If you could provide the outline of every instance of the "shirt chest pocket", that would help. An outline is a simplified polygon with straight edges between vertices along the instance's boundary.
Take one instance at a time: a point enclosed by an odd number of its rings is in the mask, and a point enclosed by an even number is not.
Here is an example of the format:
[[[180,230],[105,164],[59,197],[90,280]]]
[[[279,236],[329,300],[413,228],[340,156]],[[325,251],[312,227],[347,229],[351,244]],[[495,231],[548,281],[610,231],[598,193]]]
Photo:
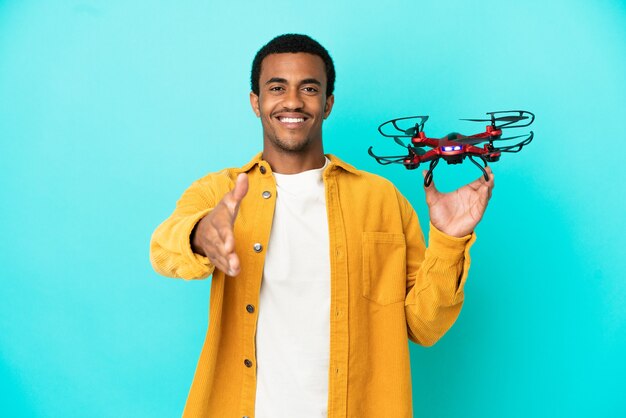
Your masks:
[[[406,289],[406,244],[404,234],[398,233],[372,232],[363,232],[362,241],[362,275],[363,297],[382,305],[404,301]]]

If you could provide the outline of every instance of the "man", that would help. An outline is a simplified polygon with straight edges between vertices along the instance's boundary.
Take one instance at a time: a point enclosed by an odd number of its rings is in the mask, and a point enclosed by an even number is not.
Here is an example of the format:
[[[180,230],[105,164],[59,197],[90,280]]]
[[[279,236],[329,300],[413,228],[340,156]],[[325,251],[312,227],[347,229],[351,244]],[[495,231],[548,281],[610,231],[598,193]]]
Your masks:
[[[334,66],[326,49],[305,35],[281,35],[260,49],[253,62],[250,102],[263,127],[263,151],[240,169],[226,169],[198,180],[182,195],[173,214],[155,231],[151,244],[151,262],[160,274],[187,279],[204,278],[212,274],[208,331],[183,416],[232,417],[412,417],[410,364],[407,338],[423,345],[433,345],[454,323],[463,303],[463,289],[469,266],[469,248],[474,240],[473,231],[484,212],[494,184],[490,170],[490,180],[479,179],[450,194],[442,194],[432,185],[425,190],[431,220],[429,246],[426,250],[416,214],[405,198],[385,179],[359,170],[323,152],[322,125],[334,107]]]

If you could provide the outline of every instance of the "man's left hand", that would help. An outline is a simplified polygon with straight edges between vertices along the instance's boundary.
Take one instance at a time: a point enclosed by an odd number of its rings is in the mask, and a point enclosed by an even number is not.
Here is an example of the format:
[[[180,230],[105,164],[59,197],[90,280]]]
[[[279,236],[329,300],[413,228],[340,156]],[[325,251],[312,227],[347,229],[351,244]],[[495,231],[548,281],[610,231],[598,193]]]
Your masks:
[[[476,180],[450,193],[441,193],[436,188],[434,182],[425,188],[426,200],[432,225],[445,234],[456,237],[462,237],[471,234],[483,216],[494,187],[494,176],[491,169],[487,166],[488,181],[482,176]]]

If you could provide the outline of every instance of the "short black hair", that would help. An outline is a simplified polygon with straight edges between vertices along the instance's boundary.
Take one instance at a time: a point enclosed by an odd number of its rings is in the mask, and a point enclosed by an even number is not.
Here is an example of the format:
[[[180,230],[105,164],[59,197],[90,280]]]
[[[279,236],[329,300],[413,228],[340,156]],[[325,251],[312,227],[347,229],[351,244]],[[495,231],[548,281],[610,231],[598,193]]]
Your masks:
[[[283,34],[274,38],[261,48],[256,54],[252,63],[251,78],[251,89],[257,95],[259,95],[259,82],[262,62],[265,57],[271,54],[286,53],[300,53],[298,52],[308,53],[319,56],[324,61],[327,79],[326,96],[333,95],[335,79],[335,70],[333,62],[327,50],[320,44],[309,36],[300,34]]]

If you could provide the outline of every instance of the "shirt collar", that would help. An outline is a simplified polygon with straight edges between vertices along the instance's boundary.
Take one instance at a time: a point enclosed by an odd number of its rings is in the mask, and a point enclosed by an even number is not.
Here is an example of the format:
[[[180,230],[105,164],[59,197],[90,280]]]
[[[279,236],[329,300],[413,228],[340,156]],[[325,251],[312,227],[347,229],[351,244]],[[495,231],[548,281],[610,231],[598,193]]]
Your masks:
[[[326,154],[326,157],[331,161],[327,165],[325,170],[331,170],[335,167],[338,167],[352,174],[359,175],[359,170],[335,156],[331,154]],[[262,158],[262,152],[259,152],[246,164],[240,168],[233,170],[237,173],[248,172],[256,165],[270,167]]]

